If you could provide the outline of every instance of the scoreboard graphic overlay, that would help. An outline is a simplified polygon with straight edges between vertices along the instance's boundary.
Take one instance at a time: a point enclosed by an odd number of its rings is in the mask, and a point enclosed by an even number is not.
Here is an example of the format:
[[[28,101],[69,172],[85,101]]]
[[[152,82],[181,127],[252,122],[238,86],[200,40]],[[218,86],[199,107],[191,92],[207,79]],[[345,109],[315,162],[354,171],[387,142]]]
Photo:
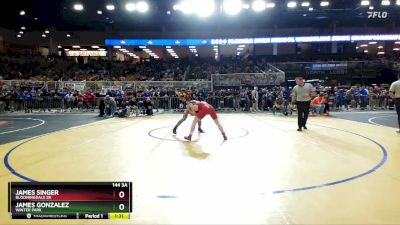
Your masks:
[[[12,219],[129,219],[132,211],[132,182],[9,182],[8,186],[9,202],[8,209]]]

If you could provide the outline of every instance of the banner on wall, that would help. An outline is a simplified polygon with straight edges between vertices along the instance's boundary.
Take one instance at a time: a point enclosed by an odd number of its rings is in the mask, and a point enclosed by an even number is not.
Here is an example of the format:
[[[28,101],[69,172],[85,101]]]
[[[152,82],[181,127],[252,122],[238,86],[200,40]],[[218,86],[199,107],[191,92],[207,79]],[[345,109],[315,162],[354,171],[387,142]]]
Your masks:
[[[71,50],[66,52],[66,55],[72,57],[82,56],[83,57],[104,57],[108,54],[107,53],[106,51],[75,51]]]
[[[82,91],[85,89],[85,83],[83,82],[66,82],[64,86],[66,88],[69,90],[73,90]]]

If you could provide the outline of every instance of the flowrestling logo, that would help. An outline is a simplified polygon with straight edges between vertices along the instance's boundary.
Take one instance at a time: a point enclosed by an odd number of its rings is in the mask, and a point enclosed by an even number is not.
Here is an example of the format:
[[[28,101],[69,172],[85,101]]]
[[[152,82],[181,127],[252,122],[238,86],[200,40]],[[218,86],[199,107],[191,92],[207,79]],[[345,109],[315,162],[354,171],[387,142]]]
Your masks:
[[[370,19],[384,19],[388,18],[388,12],[384,11],[383,12],[377,11],[373,11],[371,12],[367,12],[369,20]]]

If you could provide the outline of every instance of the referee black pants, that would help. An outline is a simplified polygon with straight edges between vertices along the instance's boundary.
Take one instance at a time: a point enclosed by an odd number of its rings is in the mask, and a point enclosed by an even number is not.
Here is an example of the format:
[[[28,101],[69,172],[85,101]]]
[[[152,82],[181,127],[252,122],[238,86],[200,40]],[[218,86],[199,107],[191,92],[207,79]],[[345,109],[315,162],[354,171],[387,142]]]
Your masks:
[[[298,127],[301,128],[305,126],[306,126],[307,121],[310,109],[310,101],[301,102],[297,101],[299,102],[296,102],[298,114]]]
[[[400,98],[396,98],[395,101],[395,106],[398,118],[398,122],[399,128],[400,130]]]

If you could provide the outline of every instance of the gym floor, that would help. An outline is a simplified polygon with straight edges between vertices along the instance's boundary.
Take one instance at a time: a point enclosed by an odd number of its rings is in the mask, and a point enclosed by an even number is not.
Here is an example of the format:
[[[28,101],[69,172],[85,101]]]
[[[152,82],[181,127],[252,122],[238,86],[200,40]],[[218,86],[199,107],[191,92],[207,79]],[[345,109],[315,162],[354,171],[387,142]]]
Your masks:
[[[183,136],[187,134],[192,118],[190,117],[179,127],[177,136],[172,134],[172,128],[182,115],[178,114],[161,114],[150,117],[114,118],[105,120],[94,114],[18,114],[0,115],[0,153],[4,162],[0,167],[0,224],[27,224],[25,220],[10,220],[7,211],[7,182],[12,181],[133,181],[134,209],[130,220],[117,222],[121,224],[344,224],[400,224],[400,172],[400,135],[396,133],[397,117],[393,111],[377,112],[335,112],[332,117],[310,117],[307,131],[297,132],[296,117],[273,116],[268,114],[219,114],[229,139],[225,143],[209,116],[205,118],[202,126],[206,133],[200,135],[196,132],[191,143],[184,141]],[[61,224],[115,224],[115,221],[56,221]],[[53,220],[35,220],[29,224],[55,224]]]

